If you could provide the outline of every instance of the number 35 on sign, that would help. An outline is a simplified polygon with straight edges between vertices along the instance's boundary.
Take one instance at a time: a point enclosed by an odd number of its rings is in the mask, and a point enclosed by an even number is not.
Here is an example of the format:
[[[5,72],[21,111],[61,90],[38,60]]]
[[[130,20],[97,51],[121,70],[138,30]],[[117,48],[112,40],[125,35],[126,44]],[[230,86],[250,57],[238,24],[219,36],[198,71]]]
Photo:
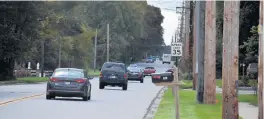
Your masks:
[[[172,43],[171,46],[171,56],[182,56],[182,43]]]

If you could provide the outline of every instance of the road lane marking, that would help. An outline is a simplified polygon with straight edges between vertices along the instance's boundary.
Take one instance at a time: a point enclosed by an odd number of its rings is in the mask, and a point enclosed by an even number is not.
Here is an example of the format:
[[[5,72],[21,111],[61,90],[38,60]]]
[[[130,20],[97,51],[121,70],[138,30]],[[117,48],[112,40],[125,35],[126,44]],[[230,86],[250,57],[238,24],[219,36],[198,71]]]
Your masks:
[[[36,98],[34,97],[39,97],[45,94],[46,93],[41,93],[43,94],[37,94],[33,95],[20,98],[12,99],[13,100],[4,101],[0,102],[0,106],[3,106],[8,104],[13,103],[24,100],[29,99]]]

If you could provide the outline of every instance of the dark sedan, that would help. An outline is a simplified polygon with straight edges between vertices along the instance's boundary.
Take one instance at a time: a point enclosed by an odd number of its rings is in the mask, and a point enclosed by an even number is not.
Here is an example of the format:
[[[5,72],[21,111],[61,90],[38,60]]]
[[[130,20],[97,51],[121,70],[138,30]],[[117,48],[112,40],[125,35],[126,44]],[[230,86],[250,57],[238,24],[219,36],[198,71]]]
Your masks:
[[[144,78],[143,73],[140,68],[136,67],[132,67],[128,69],[128,80],[139,81],[141,82],[139,83],[143,83],[144,82]]]
[[[91,84],[89,80],[89,79],[93,79],[87,75],[87,71],[83,70],[84,69],[68,68],[59,68],[54,71],[54,72],[47,83],[46,98],[47,99],[55,98],[56,96],[61,97],[82,97],[84,101],[90,100],[91,98]]]

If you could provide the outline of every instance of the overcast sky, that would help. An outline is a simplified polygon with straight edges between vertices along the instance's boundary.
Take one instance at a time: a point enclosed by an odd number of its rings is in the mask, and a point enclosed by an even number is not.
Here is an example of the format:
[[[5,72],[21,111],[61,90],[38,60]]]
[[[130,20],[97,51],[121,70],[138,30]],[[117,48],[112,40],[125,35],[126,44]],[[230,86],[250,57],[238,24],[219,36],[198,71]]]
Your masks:
[[[161,8],[161,12],[164,17],[163,24],[162,22],[162,26],[164,30],[164,32],[163,37],[166,45],[170,45],[172,37],[173,36],[175,35],[176,27],[177,29],[178,19],[179,14],[176,14],[176,7],[181,7],[182,1],[183,0],[147,0],[148,4],[151,5]]]

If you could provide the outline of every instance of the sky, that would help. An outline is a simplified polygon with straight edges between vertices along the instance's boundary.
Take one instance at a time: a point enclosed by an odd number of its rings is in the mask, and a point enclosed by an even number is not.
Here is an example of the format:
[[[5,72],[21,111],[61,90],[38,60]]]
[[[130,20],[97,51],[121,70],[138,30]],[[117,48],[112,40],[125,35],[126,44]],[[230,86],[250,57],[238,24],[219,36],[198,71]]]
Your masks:
[[[161,9],[161,12],[164,17],[163,23],[161,24],[164,30],[164,34],[163,35],[164,41],[166,45],[170,45],[171,43],[172,36],[174,37],[176,29],[178,24],[178,20],[179,14],[176,14],[176,7],[181,7],[182,0],[147,0],[148,4],[153,6],[158,7]]]

